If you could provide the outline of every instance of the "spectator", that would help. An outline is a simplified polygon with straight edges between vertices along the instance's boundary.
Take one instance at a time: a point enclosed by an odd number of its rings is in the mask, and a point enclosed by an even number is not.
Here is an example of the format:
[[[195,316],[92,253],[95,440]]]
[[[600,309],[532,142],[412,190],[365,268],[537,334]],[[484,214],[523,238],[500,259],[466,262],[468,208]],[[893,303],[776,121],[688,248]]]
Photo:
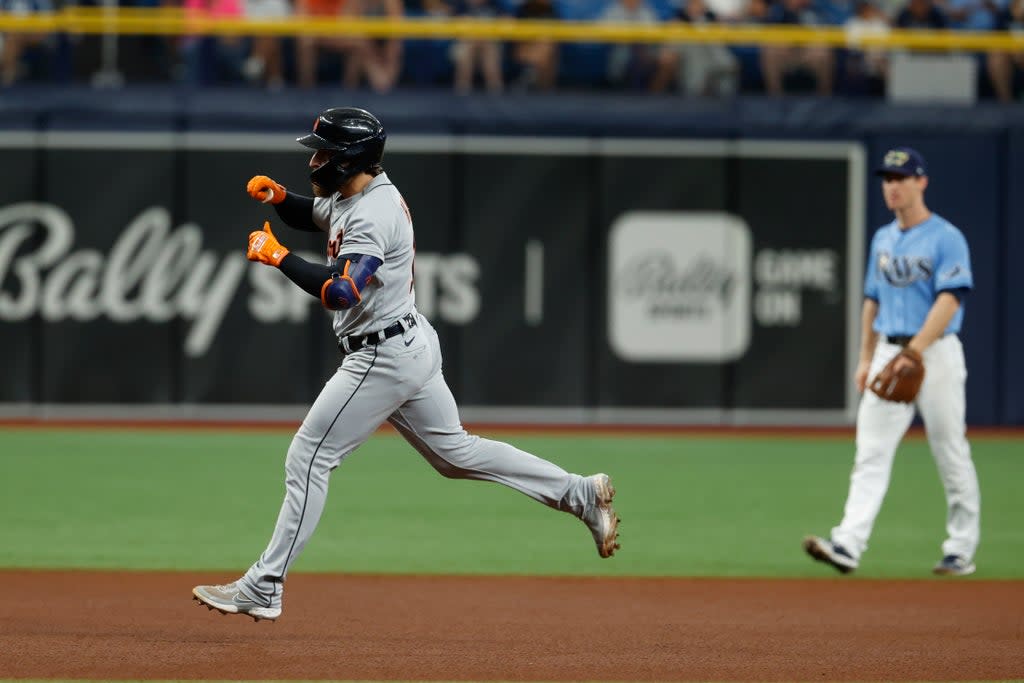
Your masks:
[[[310,88],[316,85],[318,75],[319,53],[322,48],[343,54],[347,57],[343,66],[347,67],[353,53],[359,50],[364,40],[347,36],[322,36],[300,35],[296,42],[297,79],[299,85],[304,88]],[[299,17],[328,19],[333,18],[338,21],[342,21],[342,16],[346,6],[345,0],[296,0],[296,13]],[[355,87],[355,83],[346,82],[346,86]]]
[[[1007,52],[990,52],[987,57],[987,70],[994,91],[998,99],[1003,102],[1012,102],[1014,95],[1014,88],[1015,78],[1024,75],[1024,49],[1015,53]],[[998,15],[996,25],[996,30],[1007,31],[1019,34],[1024,32],[1024,0],[1014,0],[1010,6]]]
[[[948,25],[947,18],[939,8],[935,6],[932,0],[909,0],[908,4],[897,17],[896,24],[899,28],[910,29],[945,29]]]
[[[662,49],[666,56],[659,60],[659,67],[652,81],[651,90],[657,92],[665,90],[671,81],[677,79],[680,92],[692,96],[730,96],[735,94],[738,87],[739,65],[735,56],[725,45],[708,43],[693,43],[678,45],[666,45]],[[687,0],[674,17],[678,21],[698,25],[717,22],[717,17],[706,5],[704,0]]]
[[[1006,0],[935,0],[945,15],[949,28],[957,30],[980,31],[991,31],[995,29],[1000,16],[1006,8],[1008,4]],[[979,67],[984,63],[987,69],[991,70],[983,53],[978,52],[973,55]],[[1001,69],[1000,58],[996,57],[996,67],[997,73]],[[1012,69],[1011,71],[1011,91],[1012,89]],[[1001,94],[997,92],[997,97],[1001,98]]]
[[[668,54],[658,46],[646,44],[617,44],[612,47],[608,60],[608,81],[615,86],[625,86],[629,88],[645,88],[652,84],[652,79],[656,72],[662,68],[662,63],[675,60],[677,56]],[[652,8],[643,0],[615,0],[600,17],[600,21],[618,24],[636,24],[653,25],[659,23],[659,19]]]
[[[404,8],[407,15],[432,17],[441,18],[451,15],[451,7],[443,0],[406,0],[404,4]]]
[[[449,38],[412,38],[403,41],[403,72],[402,79],[412,85],[435,85],[451,83],[452,77],[451,45],[454,41]],[[451,16],[452,8],[445,0],[404,0],[404,16],[428,20],[444,20]]]
[[[851,48],[848,52],[846,66],[847,77],[849,84],[855,92],[861,92],[874,95],[884,94],[888,67],[888,54],[885,49],[875,48],[866,50]],[[866,36],[885,34],[890,28],[888,18],[875,0],[858,0],[854,15],[847,20],[844,26],[850,43],[856,45],[860,39]]]
[[[856,10],[857,0],[812,0],[812,7],[818,18],[818,23],[833,26],[841,27],[854,15]]]
[[[253,36],[251,53],[243,66],[246,77],[254,81],[263,79],[269,87],[276,89],[283,87],[282,52],[282,40],[279,35]],[[292,15],[292,8],[289,0],[245,0],[245,14],[247,18],[261,20],[281,19]]]
[[[940,5],[949,21],[950,28],[979,31],[990,31],[996,28],[997,18],[1006,6],[1005,0],[940,0]]]
[[[474,40],[458,40],[451,46],[451,56],[454,66],[454,86],[456,91],[463,93],[471,91],[477,70],[481,73],[486,89],[494,94],[503,91],[502,46],[497,40]],[[453,4],[453,14],[460,18],[484,21],[492,20],[500,15],[501,11],[495,0],[456,0]]]
[[[15,33],[2,34],[2,50],[0,50],[0,86],[10,86],[22,77],[28,66],[27,59],[29,53],[50,46],[51,34]],[[53,11],[49,0],[1,0],[0,10],[15,15],[24,15]]]
[[[746,7],[745,13],[739,17],[740,21],[744,21],[756,23],[767,23],[773,6],[768,0],[750,0]]]
[[[525,89],[551,90],[555,85],[557,80],[559,59],[559,47],[557,43],[544,39],[534,41],[517,43],[513,50],[513,60],[523,68],[519,83]],[[517,16],[520,20],[554,20],[558,18],[551,0],[525,0],[518,9]]]
[[[117,44],[113,55],[103,54],[97,71],[91,73],[92,84],[100,83],[111,70],[123,74],[124,82],[164,82],[180,75],[184,65],[178,66],[182,37],[175,35],[124,35],[111,34],[102,36],[103,41],[113,39]],[[121,0],[121,7],[125,6],[156,10],[182,9],[182,0]],[[79,0],[78,5],[104,6],[111,0]],[[77,53],[74,59],[76,67],[79,61]]]
[[[874,0],[886,17],[889,22],[890,26],[894,25],[896,19],[905,6],[905,0]]]
[[[403,43],[401,39],[394,38],[381,40],[361,38],[356,40],[355,47],[350,53],[350,58],[346,64],[345,83],[347,87],[358,87],[364,79],[372,90],[378,93],[384,93],[392,90],[397,83],[401,72],[402,64]],[[402,0],[347,0],[347,14],[362,17],[385,17],[393,19],[400,19],[404,16]]]
[[[707,0],[707,9],[714,14],[719,22],[731,22],[744,20],[748,16],[751,4],[751,0]]]
[[[185,80],[191,84],[206,85],[223,81],[233,82],[241,79],[246,44],[241,36],[189,35],[182,40],[181,51],[185,69]],[[192,19],[209,18],[241,18],[243,13],[241,0],[184,0],[183,5],[186,17]]]
[[[761,51],[761,65],[766,90],[770,95],[779,96],[783,94],[784,77],[787,73],[797,70],[809,70],[815,77],[816,88],[819,95],[827,96],[832,94],[835,59],[833,50],[825,46],[764,46]],[[812,5],[811,0],[783,0],[769,8],[766,23],[775,24],[811,26],[825,24],[824,19],[819,11]]]

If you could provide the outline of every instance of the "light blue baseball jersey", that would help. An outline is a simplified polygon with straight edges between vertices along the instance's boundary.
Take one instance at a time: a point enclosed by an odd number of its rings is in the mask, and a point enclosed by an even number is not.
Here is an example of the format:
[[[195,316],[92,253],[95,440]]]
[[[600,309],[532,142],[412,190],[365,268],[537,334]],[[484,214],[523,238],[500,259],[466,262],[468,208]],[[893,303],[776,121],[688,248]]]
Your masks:
[[[875,331],[888,336],[912,336],[921,328],[938,294],[943,291],[969,289],[973,286],[968,245],[959,229],[935,213],[926,221],[907,230],[901,230],[897,220],[880,228],[872,240],[864,288],[865,296],[879,302],[879,309],[873,327]],[[946,335],[960,332],[965,307],[961,305],[945,330]]]

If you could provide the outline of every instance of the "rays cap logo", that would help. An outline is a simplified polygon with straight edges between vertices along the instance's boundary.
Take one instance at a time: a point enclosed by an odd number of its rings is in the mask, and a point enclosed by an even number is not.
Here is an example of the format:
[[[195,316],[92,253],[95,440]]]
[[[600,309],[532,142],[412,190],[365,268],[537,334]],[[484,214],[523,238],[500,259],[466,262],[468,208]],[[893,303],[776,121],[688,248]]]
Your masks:
[[[914,176],[927,176],[927,170],[924,158],[919,152],[909,147],[898,147],[889,150],[885,155],[881,165],[875,169],[875,176],[894,175],[900,175],[905,177]]]

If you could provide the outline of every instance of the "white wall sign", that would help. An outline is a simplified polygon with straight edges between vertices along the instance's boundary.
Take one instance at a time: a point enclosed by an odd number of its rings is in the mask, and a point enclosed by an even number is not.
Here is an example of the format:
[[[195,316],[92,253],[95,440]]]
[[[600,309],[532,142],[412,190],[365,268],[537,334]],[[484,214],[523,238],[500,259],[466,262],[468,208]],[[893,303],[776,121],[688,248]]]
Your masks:
[[[608,249],[608,334],[611,347],[620,358],[633,362],[730,362],[742,356],[749,346],[751,334],[751,231],[742,218],[725,212],[629,212],[617,218],[610,231]]]

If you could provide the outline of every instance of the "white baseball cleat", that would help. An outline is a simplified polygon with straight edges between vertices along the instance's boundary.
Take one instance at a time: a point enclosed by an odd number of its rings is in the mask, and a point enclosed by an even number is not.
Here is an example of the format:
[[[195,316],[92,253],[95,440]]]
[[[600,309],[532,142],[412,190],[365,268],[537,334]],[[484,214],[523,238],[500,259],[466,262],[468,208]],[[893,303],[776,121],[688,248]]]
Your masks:
[[[618,527],[620,520],[612,505],[612,500],[615,494],[614,488],[608,475],[600,473],[588,477],[594,486],[595,498],[595,504],[586,506],[581,518],[591,530],[600,557],[605,558],[611,557],[620,546],[618,542]]]
[[[281,607],[268,607],[259,604],[242,593],[236,582],[224,585],[206,585],[196,586],[193,590],[193,599],[211,610],[215,609],[224,614],[242,614],[250,616],[256,621],[262,619],[273,621],[281,615]]]
[[[938,575],[955,576],[964,576],[972,574],[977,570],[975,564],[965,557],[959,555],[951,554],[943,557],[941,561],[933,567],[933,573]]]

